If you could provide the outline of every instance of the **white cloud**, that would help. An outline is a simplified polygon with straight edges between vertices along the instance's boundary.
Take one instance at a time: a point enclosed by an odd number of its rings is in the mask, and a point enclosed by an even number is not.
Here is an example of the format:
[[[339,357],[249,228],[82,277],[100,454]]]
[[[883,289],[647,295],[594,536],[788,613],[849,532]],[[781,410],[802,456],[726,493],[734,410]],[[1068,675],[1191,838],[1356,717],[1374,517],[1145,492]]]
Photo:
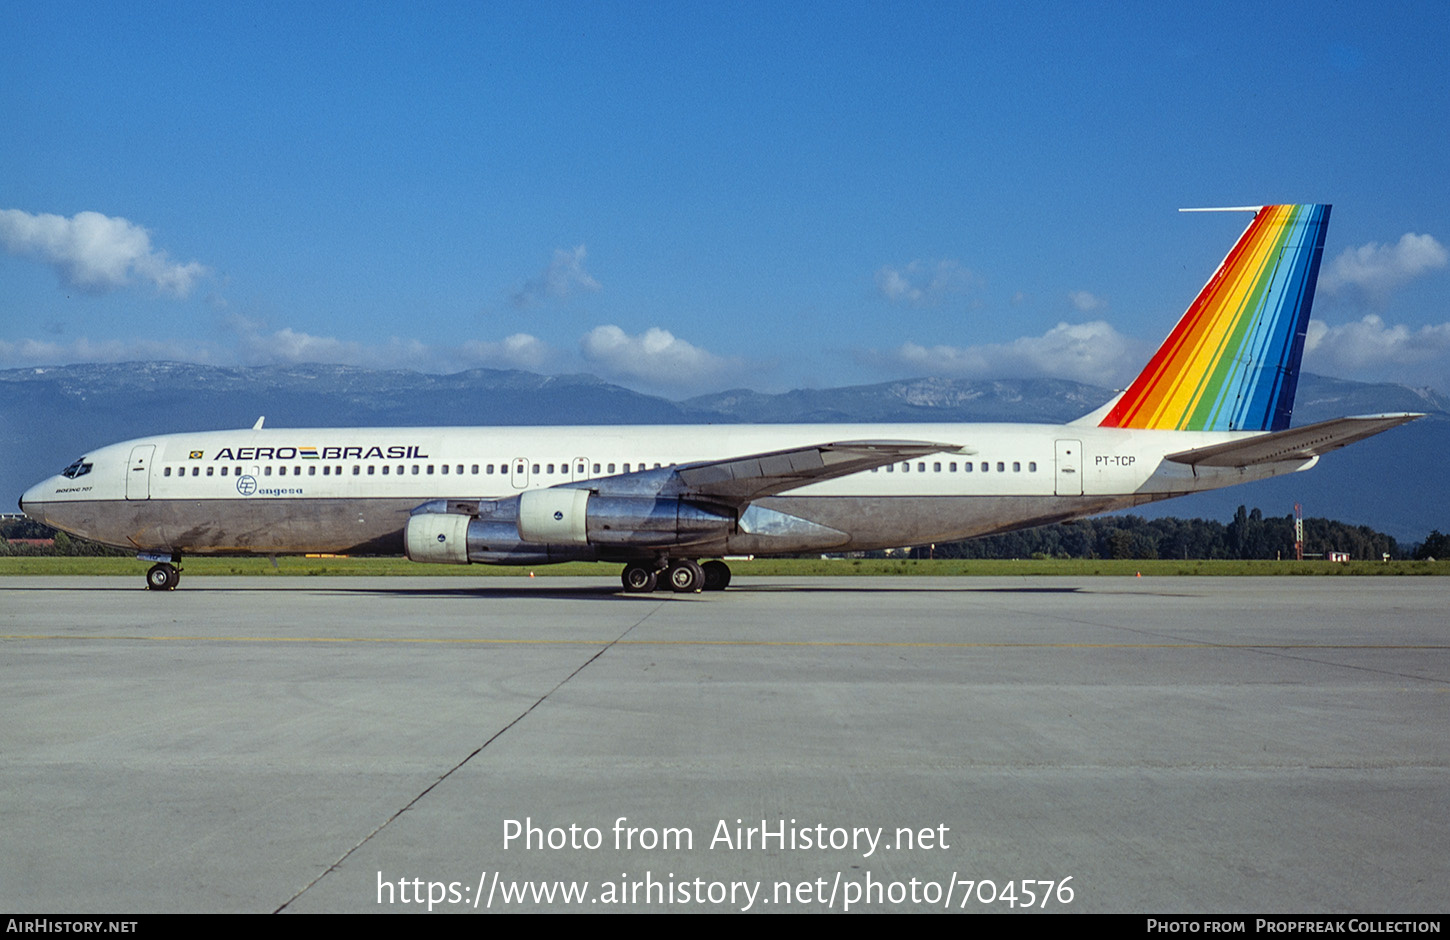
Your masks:
[[[541,340],[529,334],[516,333],[499,342],[487,342],[472,340],[464,343],[461,348],[463,358],[476,366],[515,368],[538,371],[552,355],[552,350]]]
[[[470,340],[457,345],[433,346],[419,340],[394,337],[384,343],[371,345],[329,336],[318,336],[286,327],[272,331],[262,323],[240,316],[230,316],[223,320],[225,328],[236,336],[235,358],[249,364],[296,364],[317,362],[383,369],[410,369],[427,372],[479,367],[537,369],[552,355],[546,344],[529,334],[514,334],[498,342]]]
[[[1388,325],[1379,316],[1369,315],[1358,321],[1336,326],[1328,326],[1316,320],[1309,322],[1305,345],[1305,367],[1311,371],[1365,379],[1380,378],[1399,382],[1426,380],[1442,386],[1450,353],[1450,323],[1423,326],[1416,330],[1402,324]]]
[[[588,362],[603,369],[613,378],[636,379],[648,385],[678,389],[700,387],[739,367],[739,363],[716,356],[677,337],[667,330],[655,326],[636,336],[631,336],[615,325],[603,325],[582,336],[580,343],[581,353]]]
[[[583,265],[586,254],[585,245],[580,245],[571,250],[557,249],[549,265],[540,275],[527,281],[522,288],[512,296],[512,303],[519,308],[532,307],[545,301],[563,299],[579,292],[598,292],[601,288],[600,283],[586,272]]]
[[[980,278],[955,260],[943,260],[932,262],[915,260],[903,267],[882,266],[877,272],[875,278],[878,290],[891,303],[920,307],[938,305],[949,296],[967,293],[980,282]]]
[[[924,374],[978,378],[996,378],[1030,376],[1065,378],[1101,385],[1120,385],[1129,380],[1146,359],[1148,352],[1141,344],[1120,334],[1104,320],[1078,324],[1060,323],[1041,336],[1019,338],[1009,343],[959,347],[941,345],[930,347],[908,342],[886,355],[886,359]]]
[[[1409,281],[1430,271],[1446,267],[1450,260],[1450,252],[1432,236],[1407,233],[1394,245],[1383,245],[1372,242],[1356,248],[1347,249],[1336,258],[1320,276],[1319,288],[1332,294],[1349,286],[1357,287],[1373,295],[1382,296]]]
[[[166,252],[152,248],[149,231],[121,217],[109,217],[93,211],[83,211],[68,219],[55,214],[32,214],[19,210],[0,210],[0,241],[11,254],[33,256],[54,267],[64,281],[82,290],[98,293],[114,290],[128,285],[133,274],[153,283],[160,291],[184,298],[199,279],[208,273],[205,267],[194,261],[183,264],[170,262]]]
[[[1080,312],[1087,313],[1107,308],[1107,301],[1085,290],[1069,291],[1068,298],[1073,307]]]
[[[82,337],[64,342],[29,339],[10,341],[0,340],[0,367],[17,367],[40,365],[61,365],[79,363],[107,363],[141,361],[182,361],[211,364],[219,361],[215,351],[211,346],[161,340],[93,340]]]

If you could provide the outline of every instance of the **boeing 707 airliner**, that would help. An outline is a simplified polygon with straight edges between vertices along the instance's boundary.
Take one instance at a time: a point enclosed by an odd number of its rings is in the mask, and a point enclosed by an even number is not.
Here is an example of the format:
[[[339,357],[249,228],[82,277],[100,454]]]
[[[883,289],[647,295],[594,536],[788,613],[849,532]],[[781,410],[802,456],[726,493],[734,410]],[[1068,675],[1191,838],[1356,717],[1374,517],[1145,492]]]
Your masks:
[[[23,512],[64,532],[137,552],[151,589],[175,589],[184,555],[340,553],[398,554],[423,563],[536,565],[577,559],[622,562],[624,590],[642,594],[662,584],[677,592],[724,589],[731,575],[721,555],[851,551],[948,541],[1051,523],[1307,469],[1324,453],[1420,417],[1414,414],[1359,415],[1291,429],[1290,418],[1329,216],[1329,205],[1250,206],[1253,220],[1157,352],[1128,388],[1097,411],[1065,425],[971,424],[313,429],[250,429],[162,435],[110,445],[89,452],[21,497]]]

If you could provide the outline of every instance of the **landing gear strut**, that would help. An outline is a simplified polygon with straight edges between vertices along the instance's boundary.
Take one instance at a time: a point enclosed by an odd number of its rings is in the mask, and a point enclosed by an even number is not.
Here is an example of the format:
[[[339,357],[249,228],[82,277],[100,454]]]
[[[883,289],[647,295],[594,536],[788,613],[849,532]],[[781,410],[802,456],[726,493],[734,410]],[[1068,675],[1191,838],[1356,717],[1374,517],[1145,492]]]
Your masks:
[[[661,568],[658,563],[632,562],[624,568],[621,578],[625,593],[649,593],[661,586],[668,586],[674,593],[694,593],[723,590],[730,583],[731,573],[729,568],[723,561],[713,560],[701,564],[691,559],[675,559]]]

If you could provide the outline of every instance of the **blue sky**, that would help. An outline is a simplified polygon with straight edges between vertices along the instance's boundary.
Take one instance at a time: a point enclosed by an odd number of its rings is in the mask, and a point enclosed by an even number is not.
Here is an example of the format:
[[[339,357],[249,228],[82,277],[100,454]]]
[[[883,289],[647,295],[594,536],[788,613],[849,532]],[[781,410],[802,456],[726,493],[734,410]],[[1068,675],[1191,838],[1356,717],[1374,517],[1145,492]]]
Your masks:
[[[877,3],[131,4],[9,1],[0,17],[0,367],[165,358],[230,365],[317,361],[441,372],[481,367],[588,373],[671,398],[739,386],[774,391],[914,377],[1052,375],[1109,385],[1125,383],[1167,332],[1248,220],[1242,215],[1179,215],[1177,207],[1325,201],[1335,205],[1305,369],[1327,375],[1450,388],[1450,67],[1450,7],[1442,3],[1061,4]]]

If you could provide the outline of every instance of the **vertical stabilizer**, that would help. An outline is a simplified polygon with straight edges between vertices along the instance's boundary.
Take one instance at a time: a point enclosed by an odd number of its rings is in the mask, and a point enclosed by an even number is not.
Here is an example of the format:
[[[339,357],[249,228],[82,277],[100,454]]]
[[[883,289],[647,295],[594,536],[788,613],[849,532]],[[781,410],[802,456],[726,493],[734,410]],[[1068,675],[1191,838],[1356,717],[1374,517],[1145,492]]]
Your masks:
[[[1327,205],[1280,205],[1259,207],[1247,229],[1148,364],[1100,422],[1105,427],[1207,431],[1238,430],[1276,431],[1288,428],[1331,206]]]

